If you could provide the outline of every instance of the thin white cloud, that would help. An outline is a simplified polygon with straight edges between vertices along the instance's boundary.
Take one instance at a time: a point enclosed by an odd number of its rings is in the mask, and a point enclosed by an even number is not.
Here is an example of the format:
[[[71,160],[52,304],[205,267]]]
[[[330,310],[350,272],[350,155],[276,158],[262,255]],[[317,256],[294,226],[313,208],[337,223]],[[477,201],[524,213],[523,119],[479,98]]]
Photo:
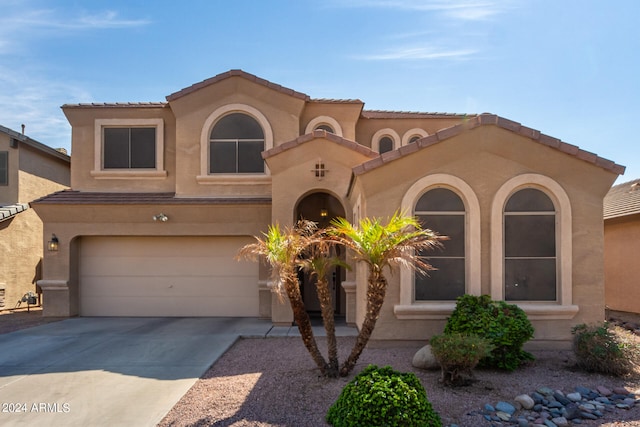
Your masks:
[[[485,20],[493,16],[501,13],[510,7],[510,1],[504,0],[499,1],[483,0],[342,0],[332,3],[333,6],[340,7],[380,8],[424,12],[432,12],[441,14],[454,19],[470,21]]]
[[[354,56],[354,59],[373,61],[406,60],[426,60],[449,59],[466,59],[477,52],[471,49],[452,49],[450,50],[425,47],[412,47],[410,48],[400,48],[376,54],[370,54]]]

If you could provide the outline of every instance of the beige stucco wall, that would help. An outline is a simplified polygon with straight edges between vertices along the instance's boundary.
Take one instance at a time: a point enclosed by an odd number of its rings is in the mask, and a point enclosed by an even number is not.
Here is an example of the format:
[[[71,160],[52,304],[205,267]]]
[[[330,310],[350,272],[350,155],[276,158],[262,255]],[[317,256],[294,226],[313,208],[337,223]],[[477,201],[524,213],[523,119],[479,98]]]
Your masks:
[[[572,223],[573,232],[572,239],[573,255],[571,265],[573,288],[573,304],[581,307],[575,318],[568,320],[542,320],[533,322],[536,329],[536,340],[569,340],[571,324],[601,320],[604,316],[604,278],[602,244],[602,199],[615,179],[615,175],[591,164],[495,126],[482,126],[431,146],[359,176],[354,198],[360,190],[366,197],[366,215],[384,217],[392,214],[401,204],[402,197],[413,183],[423,176],[438,173],[452,175],[461,179],[471,187],[479,200],[481,219],[481,291],[489,295],[491,289],[491,210],[495,194],[505,182],[517,175],[534,173],[550,177],[562,187],[569,197],[573,214]],[[389,289],[379,323],[374,333],[374,339],[428,339],[431,335],[443,332],[444,321],[422,320],[398,320],[393,313],[393,306],[399,303],[399,273],[389,276]],[[358,302],[364,304],[362,297]]]
[[[139,192],[173,192],[175,188],[176,172],[175,145],[175,120],[169,108],[165,107],[120,107],[111,107],[88,108],[80,107],[65,107],[63,110],[72,127],[72,151],[73,161],[71,165],[71,188],[80,191]],[[167,176],[148,178],[132,177],[126,178],[100,177],[92,176],[91,172],[95,170],[95,164],[96,148],[100,150],[100,142],[96,143],[95,132],[97,119],[157,119],[162,118],[164,125],[164,168]]]
[[[640,213],[612,219],[606,220],[604,226],[604,249],[605,271],[605,299],[607,307],[611,310],[640,314],[640,264],[637,260],[637,254],[640,254]]]
[[[0,222],[0,251],[2,258],[0,265],[0,283],[5,289],[5,306],[0,309],[15,308],[19,300],[28,292],[36,292],[35,282],[41,277],[41,263],[44,242],[51,236],[43,235],[43,223],[34,210],[28,209],[7,220]],[[35,199],[68,187],[69,181],[69,162],[47,154],[22,142],[19,143],[19,148],[8,148],[8,136],[0,133],[0,150],[9,150],[9,163],[10,173],[9,188],[12,195],[9,200],[2,200],[2,204],[29,203]],[[21,307],[26,307],[26,303],[21,303]]]
[[[309,123],[313,120],[319,117],[329,117],[334,119],[340,125],[342,132],[342,137],[352,141],[356,141],[356,127],[364,104],[358,101],[348,102],[336,102],[324,101],[319,100],[313,102],[307,103],[303,112],[300,118],[300,135],[304,134]]]

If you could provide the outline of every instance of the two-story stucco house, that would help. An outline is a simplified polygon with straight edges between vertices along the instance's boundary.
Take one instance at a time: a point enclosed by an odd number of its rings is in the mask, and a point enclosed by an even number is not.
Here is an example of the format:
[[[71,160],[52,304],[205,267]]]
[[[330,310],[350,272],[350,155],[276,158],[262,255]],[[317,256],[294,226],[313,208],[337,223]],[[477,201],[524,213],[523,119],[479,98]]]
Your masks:
[[[466,115],[365,110],[361,100],[317,99],[234,69],[167,96],[166,102],[123,104],[83,104],[62,106],[72,128],[72,189],[40,199],[32,205],[44,221],[46,234],[55,234],[60,241],[59,252],[45,252],[44,278],[39,282],[46,296],[45,316],[258,316],[272,319],[275,324],[291,324],[291,310],[270,293],[267,269],[257,263],[234,261],[237,250],[273,223],[287,225],[302,217],[324,223],[340,215],[354,222],[364,217],[387,217],[400,209],[420,217],[428,227],[450,237],[443,251],[430,254],[431,263],[439,269],[428,277],[416,276],[409,270],[395,270],[389,273],[389,290],[373,339],[422,340],[441,332],[459,294],[485,294],[520,305],[535,325],[537,341],[567,341],[573,324],[601,320],[604,315],[602,199],[624,167],[512,121],[490,114]],[[364,314],[366,271],[359,266],[349,271],[336,270],[332,275],[337,311],[350,323],[360,324]],[[301,277],[304,297],[309,310],[318,310],[312,287]]]
[[[0,310],[27,306],[28,301],[21,300],[29,292],[37,294],[36,282],[40,277],[44,241],[51,236],[43,236],[43,228],[42,221],[34,211],[29,208],[29,202],[46,195],[70,187],[70,157],[63,152],[53,149],[9,128],[0,125]]]

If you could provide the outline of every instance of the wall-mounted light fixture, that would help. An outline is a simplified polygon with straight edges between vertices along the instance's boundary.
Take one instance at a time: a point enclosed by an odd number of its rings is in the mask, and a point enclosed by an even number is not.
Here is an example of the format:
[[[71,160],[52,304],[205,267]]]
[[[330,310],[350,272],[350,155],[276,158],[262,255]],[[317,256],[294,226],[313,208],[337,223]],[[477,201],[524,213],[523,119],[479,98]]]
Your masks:
[[[154,221],[160,221],[164,222],[168,221],[169,218],[164,213],[160,213],[156,215],[155,215],[152,217]]]
[[[320,216],[323,217],[323,218],[328,216],[328,210],[324,208],[320,209]]]
[[[56,235],[54,234],[52,234],[51,238],[47,243],[47,247],[48,251],[58,251],[59,247],[59,241]]]

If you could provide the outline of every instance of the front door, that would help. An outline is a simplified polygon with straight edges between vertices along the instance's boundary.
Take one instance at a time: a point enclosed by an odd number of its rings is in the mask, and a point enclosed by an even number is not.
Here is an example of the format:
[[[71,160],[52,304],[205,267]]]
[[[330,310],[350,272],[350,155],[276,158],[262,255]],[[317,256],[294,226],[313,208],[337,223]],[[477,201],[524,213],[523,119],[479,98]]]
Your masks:
[[[339,200],[330,194],[318,192],[308,195],[300,201],[296,209],[296,220],[304,219],[316,222],[320,228],[324,228],[330,225],[332,219],[345,216],[345,211]],[[327,276],[329,286],[332,291],[332,302],[335,313],[344,315],[346,298],[341,285],[345,273],[343,267],[333,267],[329,272]],[[320,314],[321,309],[316,290],[316,279],[309,274],[301,271],[299,275],[303,300],[308,311],[312,314]],[[340,247],[336,247],[336,254],[341,260],[345,260],[344,249]]]

